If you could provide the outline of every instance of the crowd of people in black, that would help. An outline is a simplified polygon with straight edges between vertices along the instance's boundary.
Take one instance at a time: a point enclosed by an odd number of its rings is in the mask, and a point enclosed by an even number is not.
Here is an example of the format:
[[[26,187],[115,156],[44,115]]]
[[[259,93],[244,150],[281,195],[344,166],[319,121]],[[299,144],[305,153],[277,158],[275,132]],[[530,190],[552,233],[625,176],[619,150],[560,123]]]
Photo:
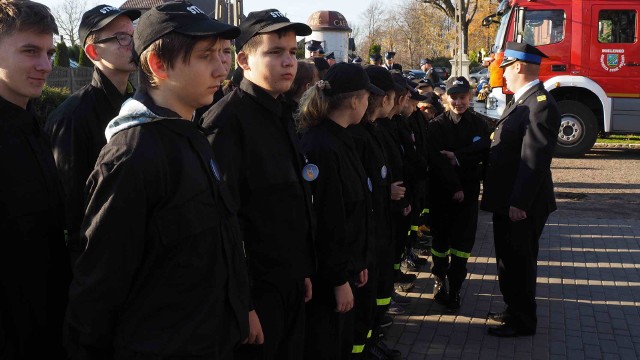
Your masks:
[[[185,1],[168,2],[143,13],[100,4],[83,14],[79,39],[95,68],[92,82],[63,102],[40,127],[29,100],[39,96],[51,67],[52,36],[58,29],[47,7],[29,0],[0,0],[0,227],[2,234],[0,261],[0,359],[400,359],[403,355],[383,343],[385,329],[411,300],[395,292],[410,290],[425,256],[433,255],[434,297],[445,312],[455,313],[462,305],[461,291],[475,239],[481,181],[488,178],[482,207],[494,213],[500,285],[508,306],[505,312],[488,316],[503,323],[489,332],[500,337],[535,334],[535,265],[537,242],[548,213],[555,209],[549,166],[555,140],[555,103],[535,80],[542,55],[536,48],[514,43],[505,56],[505,75],[520,101],[538,101],[509,108],[493,134],[492,122],[470,109],[472,89],[464,77],[454,78],[445,90],[435,78],[415,81],[404,78],[390,51],[383,66],[336,62],[333,53],[297,61],[297,37],[312,34],[307,24],[292,22],[276,9],[250,12],[239,28],[216,21],[195,6]],[[235,46],[237,70],[230,76],[232,40]],[[137,70],[141,78],[138,90],[127,79]],[[527,244],[513,240],[526,232]],[[495,145],[499,142],[511,148],[506,153]]]

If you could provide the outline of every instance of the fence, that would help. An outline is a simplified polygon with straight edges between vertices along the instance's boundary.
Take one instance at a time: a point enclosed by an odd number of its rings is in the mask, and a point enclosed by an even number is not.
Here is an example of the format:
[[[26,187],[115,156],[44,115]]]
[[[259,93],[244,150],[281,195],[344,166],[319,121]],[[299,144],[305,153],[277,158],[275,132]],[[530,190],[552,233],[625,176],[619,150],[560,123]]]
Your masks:
[[[91,82],[92,79],[93,67],[88,67],[68,68],[62,67],[54,67],[52,71],[49,75],[46,83],[48,87],[66,88],[70,89],[70,92],[73,93]],[[138,88],[138,79],[137,72],[135,72],[130,76],[130,80],[135,87]]]

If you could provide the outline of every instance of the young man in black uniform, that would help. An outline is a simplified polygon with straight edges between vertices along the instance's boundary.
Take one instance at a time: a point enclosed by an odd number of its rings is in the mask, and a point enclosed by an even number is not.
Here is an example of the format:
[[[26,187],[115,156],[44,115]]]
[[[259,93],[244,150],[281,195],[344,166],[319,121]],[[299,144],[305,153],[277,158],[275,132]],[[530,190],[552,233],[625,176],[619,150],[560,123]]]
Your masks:
[[[55,20],[45,5],[29,1],[1,1],[0,6],[0,111],[0,229],[2,239],[0,243],[0,359],[13,359],[65,358],[62,342],[62,322],[65,310],[70,273],[68,257],[65,247],[62,195],[49,142],[39,126],[30,99],[39,97],[51,68],[51,57],[55,51],[53,44],[53,34],[58,32]]]
[[[447,91],[450,110],[435,118],[429,123],[427,137],[430,147],[434,149],[429,171],[431,185],[434,190],[432,194],[433,243],[431,251],[433,262],[432,272],[435,278],[434,291],[434,301],[446,306],[448,311],[457,311],[460,307],[460,290],[467,273],[466,265],[475,242],[478,214],[478,200],[482,172],[481,163],[485,161],[490,143],[490,132],[487,122],[469,109],[472,95],[469,83],[464,77],[457,77]],[[446,280],[448,280],[449,288],[447,293]]]
[[[208,359],[230,359],[234,348],[248,336],[248,276],[233,201],[221,177],[210,146],[191,118],[196,109],[212,102],[213,95],[226,75],[221,59],[224,39],[233,39],[239,35],[239,28],[212,20],[198,8],[187,2],[170,2],[151,9],[141,17],[134,36],[135,52],[140,55],[141,87],[131,99],[124,103],[119,115],[109,123],[105,132],[107,143],[101,152],[87,185],[89,200],[81,231],[87,246],[75,264],[67,317],[68,345],[73,359],[117,358],[122,359],[173,358]]]
[[[490,313],[489,318],[503,322],[501,326],[489,328],[489,335],[509,337],[535,334],[537,322],[535,298],[539,239],[542,233],[548,215],[556,209],[550,165],[556,144],[557,133],[560,123],[560,114],[555,101],[538,79],[541,60],[545,55],[534,47],[524,43],[508,42],[501,66],[505,69],[504,74],[508,89],[515,92],[513,102],[508,105],[501,117],[493,134],[483,192],[482,209],[493,212],[493,223],[499,284],[507,309],[501,313]]]
[[[69,97],[50,115],[45,126],[45,131],[50,136],[57,168],[65,191],[65,204],[68,238],[67,243],[73,263],[86,244],[79,243],[79,231],[84,213],[83,197],[85,184],[94,166],[101,149],[106,143],[104,132],[109,121],[117,115],[123,102],[133,95],[133,89],[128,80],[129,75],[137,68],[132,57],[133,21],[141,15],[138,10],[122,11],[109,5],[100,5],[84,13],[80,25],[79,35],[87,56],[94,64],[93,81]]]
[[[309,278],[314,270],[314,263],[312,242],[313,224],[310,189],[303,172],[306,160],[301,154],[293,122],[293,106],[283,95],[291,86],[297,70],[296,49],[296,36],[310,35],[311,30],[306,24],[292,22],[276,9],[251,12],[241,25],[242,35],[236,40],[237,62],[244,72],[244,77],[238,88],[212,107],[202,118],[203,127],[211,133],[209,140],[216,154],[224,154],[220,159],[220,170],[239,206],[239,217],[248,259],[251,282],[251,299],[254,309],[249,315],[252,329],[249,344],[241,347],[235,354],[238,359],[301,359],[304,344],[305,304],[311,297],[311,282]]]

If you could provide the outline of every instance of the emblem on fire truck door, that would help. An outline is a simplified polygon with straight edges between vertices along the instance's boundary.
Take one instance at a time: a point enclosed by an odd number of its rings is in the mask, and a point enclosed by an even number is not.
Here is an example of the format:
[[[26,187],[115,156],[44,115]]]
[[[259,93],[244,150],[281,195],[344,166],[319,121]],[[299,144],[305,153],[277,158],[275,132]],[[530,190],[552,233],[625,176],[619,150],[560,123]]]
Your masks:
[[[603,69],[609,72],[616,72],[620,70],[625,64],[624,49],[603,49],[602,54],[600,58],[600,62]]]

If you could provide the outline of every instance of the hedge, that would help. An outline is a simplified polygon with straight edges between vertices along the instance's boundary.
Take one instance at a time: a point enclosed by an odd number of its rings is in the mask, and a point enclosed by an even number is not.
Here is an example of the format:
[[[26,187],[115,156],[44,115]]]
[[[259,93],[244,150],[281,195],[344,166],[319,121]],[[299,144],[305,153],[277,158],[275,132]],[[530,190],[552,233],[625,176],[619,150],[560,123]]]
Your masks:
[[[50,87],[45,85],[45,86],[40,97],[33,100],[33,104],[35,108],[35,111],[43,125],[47,118],[62,102],[68,98],[70,94],[70,90],[67,88],[60,88]]]

